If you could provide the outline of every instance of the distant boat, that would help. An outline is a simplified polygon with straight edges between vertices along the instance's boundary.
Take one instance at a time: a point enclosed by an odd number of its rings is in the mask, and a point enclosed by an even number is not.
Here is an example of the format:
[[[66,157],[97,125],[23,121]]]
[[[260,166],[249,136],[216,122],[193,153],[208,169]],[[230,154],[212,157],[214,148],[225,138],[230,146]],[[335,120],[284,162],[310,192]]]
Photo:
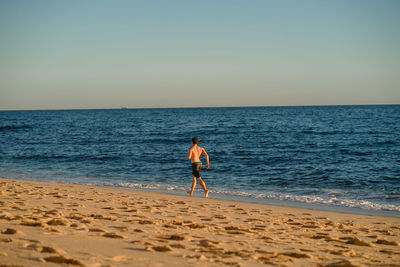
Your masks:
[[[127,109],[127,107],[121,107],[121,109]]]

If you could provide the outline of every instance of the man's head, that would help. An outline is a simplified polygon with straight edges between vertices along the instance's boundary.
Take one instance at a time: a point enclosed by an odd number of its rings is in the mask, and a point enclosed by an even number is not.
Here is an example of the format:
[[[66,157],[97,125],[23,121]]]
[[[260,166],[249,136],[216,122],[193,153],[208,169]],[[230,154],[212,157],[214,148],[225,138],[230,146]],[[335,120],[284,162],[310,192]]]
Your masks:
[[[198,144],[198,138],[197,137],[193,137],[192,140],[193,145],[194,144]]]

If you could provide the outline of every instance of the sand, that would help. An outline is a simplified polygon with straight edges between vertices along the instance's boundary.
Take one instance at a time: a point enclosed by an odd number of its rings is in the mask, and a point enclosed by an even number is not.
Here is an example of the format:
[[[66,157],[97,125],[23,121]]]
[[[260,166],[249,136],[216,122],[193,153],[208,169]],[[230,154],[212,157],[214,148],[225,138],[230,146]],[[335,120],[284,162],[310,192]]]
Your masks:
[[[220,200],[203,198],[151,192],[60,183],[0,178],[0,266],[56,266],[60,264],[74,266],[251,266],[271,265],[282,266],[400,266],[400,218],[360,215]]]

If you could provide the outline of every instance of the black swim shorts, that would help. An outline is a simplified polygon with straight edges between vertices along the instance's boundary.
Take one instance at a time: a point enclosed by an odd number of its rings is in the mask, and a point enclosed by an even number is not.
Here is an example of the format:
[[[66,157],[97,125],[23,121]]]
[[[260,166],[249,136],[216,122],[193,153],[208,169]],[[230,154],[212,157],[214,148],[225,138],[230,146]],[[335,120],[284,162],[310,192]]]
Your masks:
[[[200,171],[202,167],[202,163],[192,163],[192,175],[197,178],[200,178],[201,177],[200,172]]]

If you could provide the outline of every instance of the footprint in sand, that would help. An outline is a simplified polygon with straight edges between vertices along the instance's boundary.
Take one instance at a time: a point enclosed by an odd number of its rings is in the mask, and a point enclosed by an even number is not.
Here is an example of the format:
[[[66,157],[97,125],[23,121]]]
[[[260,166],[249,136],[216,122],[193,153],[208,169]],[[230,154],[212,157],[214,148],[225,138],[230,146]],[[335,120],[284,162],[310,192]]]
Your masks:
[[[154,224],[154,222],[150,220],[139,220],[138,223],[143,225],[148,224]]]
[[[23,209],[18,206],[12,206],[11,208],[15,210],[21,211],[25,211],[28,209]]]
[[[86,231],[87,229],[86,225],[77,223],[73,223],[69,226],[71,227],[75,229],[75,230],[82,231]]]
[[[97,228],[89,228],[89,232],[105,232],[103,229]]]
[[[374,230],[374,232],[376,232],[389,236],[394,236],[394,234],[392,232],[385,229],[383,230]]]
[[[265,243],[273,243],[275,240],[272,238],[268,236],[263,236],[259,238],[263,240],[264,240]]]
[[[187,225],[186,226],[192,229],[201,229],[207,227],[205,226],[200,224],[192,223]]]
[[[27,243],[23,244],[23,248],[24,247],[28,249],[34,250],[40,252],[41,248],[42,250],[42,245],[41,247],[40,243],[36,242],[32,243]]]
[[[354,250],[349,249],[345,249],[343,250],[329,250],[328,253],[334,255],[339,255],[348,257],[351,256],[355,256],[356,254]]]
[[[115,221],[117,220],[115,216],[105,216],[101,214],[91,214],[90,217],[94,219],[106,220]]]
[[[129,230],[129,228],[125,226],[111,226],[111,228],[113,228],[123,232],[125,232]]]
[[[172,251],[172,248],[169,246],[154,246],[150,248],[153,250],[159,252],[167,252]]]
[[[400,255],[400,252],[396,252],[392,250],[388,249],[382,249],[384,250],[379,250],[380,253],[384,253],[390,255]]]
[[[8,229],[1,231],[2,234],[12,235],[17,233],[18,231],[14,229],[10,228],[6,228]]]
[[[15,217],[10,213],[4,211],[0,211],[0,219],[6,220],[9,221],[13,220]]]
[[[52,257],[47,257],[42,259],[46,262],[48,262],[62,264],[74,265],[79,266],[85,266],[82,263],[77,260],[72,259],[64,257],[65,256],[50,256]]]
[[[386,245],[395,246],[399,246],[399,243],[395,241],[390,241],[383,239],[379,239],[374,243],[379,244]]]
[[[285,253],[278,253],[278,255],[282,255],[295,258],[311,258],[311,256],[307,254],[295,252],[287,252]]]
[[[72,207],[86,208],[86,206],[82,204],[76,203],[72,203],[67,206]]]
[[[335,262],[321,265],[319,266],[328,267],[355,267],[358,265],[353,265],[350,261],[346,260],[342,260]]]
[[[371,243],[370,243],[363,241],[356,237],[340,237],[339,239],[343,240],[347,240],[348,241],[344,243],[354,245],[361,246],[371,246]]]
[[[26,245],[26,248],[35,250],[36,251],[43,253],[58,254],[58,251],[55,249],[49,246],[41,246],[39,241],[33,240],[30,241],[34,241],[34,243]]]
[[[44,213],[47,215],[53,215],[61,217],[65,215],[64,214],[58,210],[56,209],[51,210]]]
[[[153,205],[153,207],[158,208],[165,208],[168,206],[160,204],[155,204],[157,205]]]
[[[25,226],[38,227],[42,227],[44,226],[42,222],[32,221],[23,221],[25,222],[21,222],[21,225]]]
[[[47,222],[48,225],[55,226],[66,226],[70,224],[71,223],[67,220],[62,218],[56,218],[58,219],[53,219]]]
[[[68,219],[75,220],[80,220],[84,218],[84,215],[77,213],[72,213],[68,216],[67,217]]]
[[[199,246],[208,248],[210,247],[214,247],[220,243],[216,241],[206,240],[208,239],[204,239],[199,241]]]
[[[13,241],[12,239],[8,238],[0,238],[0,243],[9,243]]]
[[[251,228],[251,230],[258,231],[264,231],[266,226],[264,225],[255,225],[255,226]]]
[[[172,248],[185,249],[185,246],[181,244],[172,244],[170,245]]]
[[[160,236],[158,238],[166,240],[171,240],[180,241],[185,239],[185,237],[180,235],[172,234],[174,235],[170,235]]]
[[[103,236],[104,237],[116,239],[123,239],[124,237],[115,233],[104,233]]]
[[[223,228],[227,231],[228,234],[244,234],[244,232],[251,233],[251,230],[244,228],[237,227],[233,226],[228,226]]]
[[[137,209],[126,209],[128,210],[124,210],[124,212],[134,213],[138,213],[142,212]]]
[[[84,218],[78,221],[80,221],[80,222],[85,224],[89,224],[93,223],[93,219],[91,218]]]
[[[321,239],[329,242],[330,241],[336,241],[341,242],[338,240],[334,239],[329,236],[329,234],[323,233],[318,233],[316,234],[310,235],[306,235],[303,237],[314,239]]]
[[[202,260],[206,260],[207,258],[202,254],[200,255],[182,255],[183,258],[193,259]],[[215,262],[217,262],[216,260]]]
[[[295,252],[284,252],[280,253],[274,252],[268,252],[263,256],[258,257],[257,260],[258,260],[265,264],[276,265],[273,261],[276,260],[281,262],[284,261],[293,261],[289,258],[299,258],[299,259],[303,258],[303,259],[307,258],[311,258],[311,256],[307,254]]]
[[[367,233],[369,233],[369,229],[364,227],[362,227],[357,230]]]

